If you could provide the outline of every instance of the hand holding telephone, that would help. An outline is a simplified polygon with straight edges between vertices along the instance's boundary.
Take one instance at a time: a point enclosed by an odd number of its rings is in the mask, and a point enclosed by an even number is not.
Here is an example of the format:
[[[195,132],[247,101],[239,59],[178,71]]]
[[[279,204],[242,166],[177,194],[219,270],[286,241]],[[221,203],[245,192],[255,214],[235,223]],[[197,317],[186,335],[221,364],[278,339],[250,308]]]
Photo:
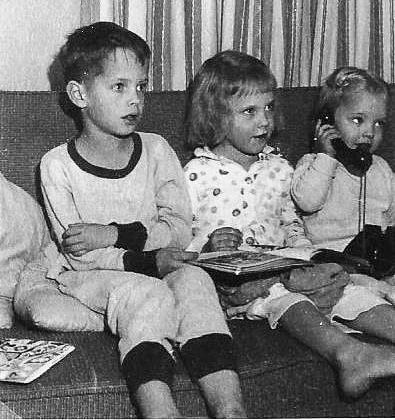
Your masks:
[[[336,138],[332,140],[332,145],[336,152],[335,158],[344,165],[348,172],[354,175],[363,176],[372,164],[372,156],[370,152],[370,144],[365,143],[357,145],[356,149],[351,149],[343,142],[341,138]],[[322,125],[326,124],[334,126],[335,122],[333,114],[328,110],[324,109],[317,118],[317,121],[320,120]]]

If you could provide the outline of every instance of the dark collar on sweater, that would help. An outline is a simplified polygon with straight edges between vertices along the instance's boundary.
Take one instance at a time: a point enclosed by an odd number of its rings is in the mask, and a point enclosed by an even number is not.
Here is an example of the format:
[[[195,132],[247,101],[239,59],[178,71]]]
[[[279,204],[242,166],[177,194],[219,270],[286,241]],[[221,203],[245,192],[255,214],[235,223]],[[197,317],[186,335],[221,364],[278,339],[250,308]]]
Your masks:
[[[70,157],[80,169],[86,172],[101,178],[117,179],[122,178],[128,175],[134,168],[137,164],[141,156],[142,150],[142,143],[141,138],[139,134],[134,132],[132,135],[134,143],[134,148],[127,166],[121,169],[110,169],[97,166],[90,163],[83,158],[78,152],[76,148],[75,142],[75,138],[69,141],[67,148]]]

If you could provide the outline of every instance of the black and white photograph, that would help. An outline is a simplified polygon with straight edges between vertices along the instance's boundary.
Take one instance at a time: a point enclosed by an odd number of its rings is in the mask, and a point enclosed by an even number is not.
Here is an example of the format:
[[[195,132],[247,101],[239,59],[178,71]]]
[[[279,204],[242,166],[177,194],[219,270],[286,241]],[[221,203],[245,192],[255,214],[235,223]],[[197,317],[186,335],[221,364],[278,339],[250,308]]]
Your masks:
[[[0,419],[234,418],[238,419],[395,418],[395,90],[395,0],[0,0]]]

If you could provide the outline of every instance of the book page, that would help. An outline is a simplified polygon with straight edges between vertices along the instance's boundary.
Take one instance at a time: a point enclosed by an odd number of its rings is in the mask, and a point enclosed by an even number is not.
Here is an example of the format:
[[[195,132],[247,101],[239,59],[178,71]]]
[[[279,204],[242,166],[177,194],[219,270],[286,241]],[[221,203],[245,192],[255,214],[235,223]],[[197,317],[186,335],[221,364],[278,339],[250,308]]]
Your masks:
[[[317,247],[311,246],[307,246],[305,247],[287,247],[275,249],[276,250],[267,251],[267,253],[274,255],[281,256],[285,258],[292,258],[305,260],[310,262],[311,257],[316,253],[322,249]]]
[[[49,341],[24,339],[17,339],[12,338],[0,341],[0,381],[16,382],[21,383],[29,383],[41,375],[51,367],[58,362],[75,349],[72,345],[53,341]]]

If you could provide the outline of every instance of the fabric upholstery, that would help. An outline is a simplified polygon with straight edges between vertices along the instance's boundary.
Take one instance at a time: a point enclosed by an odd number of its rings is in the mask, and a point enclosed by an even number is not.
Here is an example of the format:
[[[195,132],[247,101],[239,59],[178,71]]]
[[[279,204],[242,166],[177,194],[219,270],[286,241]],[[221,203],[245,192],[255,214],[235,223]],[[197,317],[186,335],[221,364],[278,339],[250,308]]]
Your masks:
[[[270,330],[265,321],[232,320],[229,324],[235,340],[236,353],[248,415],[253,418],[337,417],[395,417],[395,403],[393,395],[395,378],[378,381],[360,400],[349,402],[342,399],[337,390],[334,372],[327,362],[281,330]],[[120,372],[117,341],[108,331],[82,332],[51,332],[39,330],[34,326],[23,326],[18,322],[9,330],[0,328],[0,338],[11,337],[52,339],[73,344],[77,349],[31,384],[25,385],[2,383],[0,387],[1,414],[6,413],[9,418],[123,418],[139,416],[130,400],[125,382]],[[48,150],[76,134],[75,125],[58,104],[63,102],[55,92],[0,92],[0,171],[10,180],[40,200],[37,184],[38,174],[37,169],[40,158]],[[311,118],[318,92],[317,88],[295,88],[279,90],[278,99],[283,109],[284,126],[275,142],[293,163],[309,149]],[[159,133],[169,141],[184,164],[191,154],[184,149],[182,127],[185,92],[147,93],[145,118],[140,129]],[[208,416],[196,384],[191,381],[180,360],[177,360],[177,373],[172,385],[176,402],[184,416],[193,417]],[[395,168],[394,148],[389,135],[379,153]],[[393,133],[395,126],[395,101],[391,100],[388,133]]]

